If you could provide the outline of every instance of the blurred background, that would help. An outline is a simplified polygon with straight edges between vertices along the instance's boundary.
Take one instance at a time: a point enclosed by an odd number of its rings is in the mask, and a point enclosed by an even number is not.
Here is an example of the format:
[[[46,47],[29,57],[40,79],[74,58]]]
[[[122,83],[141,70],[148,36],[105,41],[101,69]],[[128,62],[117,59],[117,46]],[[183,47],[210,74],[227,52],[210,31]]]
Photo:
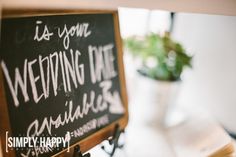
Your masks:
[[[236,134],[236,94],[236,52],[236,17],[234,16],[213,15],[185,13],[176,13],[174,17],[172,35],[173,39],[181,43],[186,50],[186,52],[193,56],[192,64],[193,68],[184,70],[182,76],[181,88],[175,103],[179,106],[190,106],[194,108],[203,108],[211,114],[228,130]],[[151,32],[162,34],[166,31],[168,31],[171,23],[170,12],[164,11],[153,11],[142,9],[119,8],[121,30],[121,34],[123,38],[135,35],[139,37]],[[137,83],[137,76],[135,73],[135,68],[131,61],[126,51],[125,53],[125,61],[127,82],[129,93],[130,105],[135,105],[135,90],[140,83]]]

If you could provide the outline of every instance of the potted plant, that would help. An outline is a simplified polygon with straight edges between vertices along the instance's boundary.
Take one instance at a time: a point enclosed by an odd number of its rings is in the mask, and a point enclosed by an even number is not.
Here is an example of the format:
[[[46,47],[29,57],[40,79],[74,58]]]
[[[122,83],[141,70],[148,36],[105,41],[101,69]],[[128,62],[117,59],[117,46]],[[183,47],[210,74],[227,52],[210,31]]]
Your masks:
[[[191,61],[193,56],[188,55],[185,50],[181,44],[175,41],[170,37],[169,33],[166,33],[162,36],[158,34],[151,33],[143,37],[137,37],[135,36],[124,39],[124,45],[127,50],[135,57],[141,59],[141,65],[138,69],[139,74],[147,78],[151,78],[152,82],[158,83],[158,90],[153,96],[157,98],[158,108],[159,113],[156,113],[157,118],[155,119],[161,124],[165,123],[168,114],[167,114],[173,104],[176,99],[176,96],[178,92],[178,87],[181,81],[181,75],[186,67],[192,67]],[[152,87],[156,87],[154,84]]]

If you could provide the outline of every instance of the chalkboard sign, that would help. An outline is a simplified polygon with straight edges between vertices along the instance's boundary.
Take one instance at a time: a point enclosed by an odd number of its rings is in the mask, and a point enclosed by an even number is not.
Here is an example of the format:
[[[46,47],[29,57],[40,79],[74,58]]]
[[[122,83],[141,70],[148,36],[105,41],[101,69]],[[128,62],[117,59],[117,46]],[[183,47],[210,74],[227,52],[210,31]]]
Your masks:
[[[119,31],[117,13],[109,11],[97,12],[86,12],[63,14],[37,15],[37,14],[21,17],[3,17],[1,21],[1,46],[0,63],[1,75],[0,80],[1,84],[0,88],[1,106],[1,128],[4,132],[1,135],[1,142],[3,146],[3,152],[9,151],[13,148],[15,156],[46,156],[51,156],[67,150],[67,148],[80,144],[83,151],[85,151],[111,136],[115,124],[119,124],[123,129],[127,123],[127,117],[128,115],[121,46],[121,41]],[[15,142],[13,138],[22,140],[26,139],[21,137],[31,137],[31,143],[29,141],[27,146],[18,145],[14,147]],[[45,146],[47,148],[41,148],[42,141],[46,139],[50,142],[57,140],[54,144]],[[33,138],[37,138],[38,145],[31,147],[30,144],[34,144]],[[9,156],[9,152],[4,154]]]

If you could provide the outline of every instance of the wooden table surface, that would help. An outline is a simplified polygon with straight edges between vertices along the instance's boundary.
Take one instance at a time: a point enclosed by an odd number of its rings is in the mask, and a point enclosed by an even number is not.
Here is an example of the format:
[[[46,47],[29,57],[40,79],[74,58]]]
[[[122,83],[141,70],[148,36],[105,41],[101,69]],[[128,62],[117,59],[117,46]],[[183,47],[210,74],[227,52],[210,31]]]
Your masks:
[[[215,152],[215,151],[231,142],[232,140],[218,123],[207,114],[201,110],[197,110],[191,111],[186,114],[186,120],[176,126],[165,129],[159,127],[153,123],[151,111],[154,109],[144,106],[147,104],[137,103],[134,104],[130,103],[130,121],[125,134],[124,138],[126,142],[124,150],[118,150],[114,157],[142,157],[146,156],[155,157],[203,157],[208,156]],[[92,157],[96,157],[107,156],[100,148],[100,146],[98,146],[91,151]]]

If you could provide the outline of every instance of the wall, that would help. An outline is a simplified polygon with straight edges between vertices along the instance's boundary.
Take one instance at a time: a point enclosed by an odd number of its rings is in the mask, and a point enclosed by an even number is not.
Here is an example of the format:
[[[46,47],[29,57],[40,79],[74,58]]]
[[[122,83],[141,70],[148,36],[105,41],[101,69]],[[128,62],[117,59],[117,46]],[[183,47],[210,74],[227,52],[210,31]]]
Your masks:
[[[185,74],[182,90],[180,95],[179,104],[198,106],[206,108],[228,129],[236,134],[236,121],[235,123],[236,115],[236,17],[230,16],[202,15],[204,14],[187,14],[181,13],[176,16],[174,35],[175,39],[179,41],[194,55],[193,70],[189,70]]]

